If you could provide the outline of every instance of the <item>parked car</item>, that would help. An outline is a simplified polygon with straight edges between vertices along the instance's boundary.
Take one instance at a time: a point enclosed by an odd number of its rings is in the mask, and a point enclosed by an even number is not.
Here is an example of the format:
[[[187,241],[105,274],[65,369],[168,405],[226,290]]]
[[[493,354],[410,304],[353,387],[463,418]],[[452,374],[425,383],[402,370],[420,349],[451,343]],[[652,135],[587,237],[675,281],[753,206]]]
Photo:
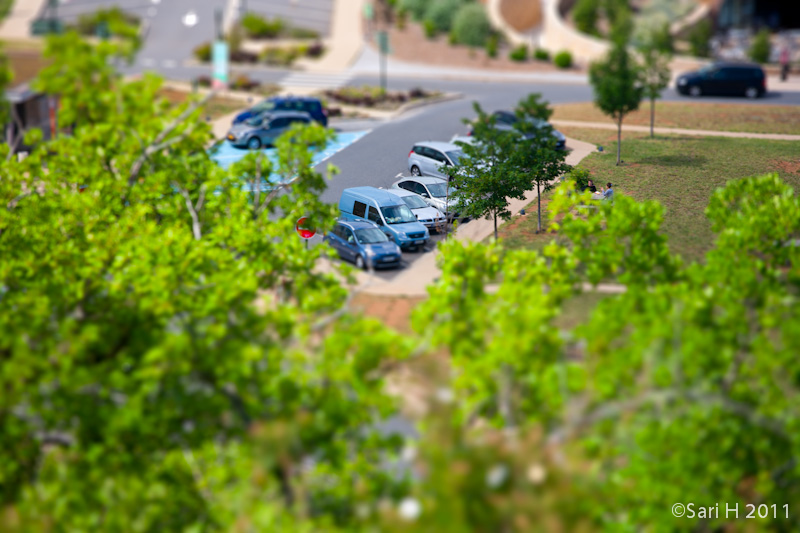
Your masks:
[[[424,225],[420,223],[402,199],[386,190],[365,186],[345,189],[340,199],[339,206],[341,217],[345,220],[369,220],[378,225],[383,232],[399,246],[403,249],[415,250],[425,245],[430,239],[429,231]]]
[[[679,76],[676,82],[676,89],[681,94],[696,97],[704,95],[733,96],[744,96],[751,99],[763,96],[767,90],[765,73],[759,65],[755,64],[728,62],[715,62],[696,71],[686,73]]]
[[[519,119],[513,112],[502,110],[493,112],[491,116],[495,119],[495,127],[501,130],[510,131],[514,129],[514,125]],[[561,150],[566,149],[566,138],[563,133],[557,130],[547,121],[540,119],[531,119],[533,124],[538,128],[551,127],[553,136],[556,138],[556,149]],[[471,126],[468,132],[468,136],[471,136],[473,132]],[[531,139],[533,135],[527,135],[525,139]]]
[[[401,198],[416,217],[418,221],[427,227],[429,231],[435,231],[439,232],[443,230],[446,224],[446,219],[443,213],[436,208],[426,203],[423,197],[413,192],[399,188],[394,188],[389,191]]]
[[[324,126],[327,126],[328,120],[326,112],[318,98],[308,97],[280,96],[276,96],[263,100],[251,108],[237,115],[233,121],[234,125],[265,113],[273,113],[279,111],[290,111],[305,112],[314,120]]]
[[[435,208],[447,216],[456,216],[450,210],[450,201],[448,197],[451,191],[446,180],[441,178],[422,176],[413,176],[409,177],[403,177],[392,185],[392,189],[399,189],[409,191],[418,195],[429,205]]]
[[[252,149],[258,149],[264,146],[269,146],[294,123],[302,123],[307,124],[311,122],[311,118],[307,113],[297,112],[276,112],[259,115],[248,119],[242,123],[234,125],[228,133],[227,138],[233,146]]]
[[[353,220],[349,221],[338,221],[332,230],[324,238],[337,252],[341,258],[355,263],[359,269],[372,268],[398,267],[401,261],[402,253],[400,247],[383,232],[377,224],[367,221]]]
[[[415,176],[432,176],[442,178],[447,177],[439,168],[443,166],[457,166],[460,160],[464,155],[460,146],[447,142],[430,142],[421,142],[414,145],[408,155],[408,168],[410,173]]]

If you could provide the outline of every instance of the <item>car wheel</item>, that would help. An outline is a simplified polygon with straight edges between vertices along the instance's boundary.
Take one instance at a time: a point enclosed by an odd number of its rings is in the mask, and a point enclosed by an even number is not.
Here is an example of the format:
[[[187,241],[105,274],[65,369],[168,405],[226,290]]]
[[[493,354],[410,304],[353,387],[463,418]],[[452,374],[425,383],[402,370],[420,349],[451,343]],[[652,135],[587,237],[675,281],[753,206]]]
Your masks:
[[[355,264],[357,268],[362,269],[362,270],[366,268],[366,264],[364,259],[362,255],[357,255],[356,257]]]
[[[702,95],[702,91],[700,87],[698,86],[693,86],[689,88],[689,92],[690,96],[694,97],[698,97]]]
[[[759,93],[759,92],[758,88],[754,87],[748,87],[745,91],[745,96],[749,99],[754,99],[758,97]]]
[[[248,140],[247,145],[248,148],[252,150],[256,150],[260,148],[261,148],[261,142],[259,138],[257,137],[252,137],[252,138]]]
[[[415,176],[421,176],[421,173],[419,168],[415,165],[416,166],[412,166],[410,170],[412,175]]]

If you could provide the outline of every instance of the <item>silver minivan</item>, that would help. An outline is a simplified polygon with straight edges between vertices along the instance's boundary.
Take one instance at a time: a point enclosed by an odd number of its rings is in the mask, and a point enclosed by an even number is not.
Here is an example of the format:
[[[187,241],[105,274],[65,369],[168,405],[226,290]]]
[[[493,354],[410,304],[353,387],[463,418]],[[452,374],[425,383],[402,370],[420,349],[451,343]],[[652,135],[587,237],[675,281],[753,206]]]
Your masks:
[[[460,160],[464,155],[460,146],[449,142],[421,142],[414,145],[408,156],[408,168],[410,173],[414,176],[432,176],[446,179],[448,177],[439,169],[444,166],[458,166]]]

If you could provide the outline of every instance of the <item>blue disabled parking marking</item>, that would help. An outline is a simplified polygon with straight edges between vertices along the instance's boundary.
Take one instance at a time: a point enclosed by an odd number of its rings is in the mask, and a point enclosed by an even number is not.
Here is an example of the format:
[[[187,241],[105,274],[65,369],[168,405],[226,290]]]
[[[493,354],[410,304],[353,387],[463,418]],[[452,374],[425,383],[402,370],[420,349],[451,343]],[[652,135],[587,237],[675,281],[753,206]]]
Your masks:
[[[335,137],[324,149],[314,153],[312,166],[315,166],[323,162],[368,134],[370,130],[365,131],[351,132],[339,132]],[[226,140],[215,147],[211,152],[211,158],[217,162],[222,168],[227,169],[233,164],[245,157],[251,150],[236,148]],[[262,150],[274,165],[278,164],[276,149],[272,148],[268,148]]]

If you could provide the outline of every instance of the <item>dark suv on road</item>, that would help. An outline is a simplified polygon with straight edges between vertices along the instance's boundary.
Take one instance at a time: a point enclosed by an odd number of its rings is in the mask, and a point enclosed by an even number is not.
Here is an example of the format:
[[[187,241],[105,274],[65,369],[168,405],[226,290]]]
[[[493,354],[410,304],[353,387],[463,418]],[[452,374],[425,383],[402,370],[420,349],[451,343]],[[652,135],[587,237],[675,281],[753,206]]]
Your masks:
[[[327,126],[328,122],[327,115],[319,99],[311,97],[299,97],[290,96],[286,97],[273,97],[266,99],[247,110],[237,115],[233,121],[233,125],[238,124],[256,116],[266,113],[272,113],[278,111],[291,111],[307,113],[314,120],[323,126]]]
[[[763,96],[766,92],[766,77],[761,67],[755,64],[717,62],[702,68],[697,71],[686,73],[678,77],[676,84],[676,90],[681,94],[697,97],[704,95],[727,96],[744,96],[751,99]]]

